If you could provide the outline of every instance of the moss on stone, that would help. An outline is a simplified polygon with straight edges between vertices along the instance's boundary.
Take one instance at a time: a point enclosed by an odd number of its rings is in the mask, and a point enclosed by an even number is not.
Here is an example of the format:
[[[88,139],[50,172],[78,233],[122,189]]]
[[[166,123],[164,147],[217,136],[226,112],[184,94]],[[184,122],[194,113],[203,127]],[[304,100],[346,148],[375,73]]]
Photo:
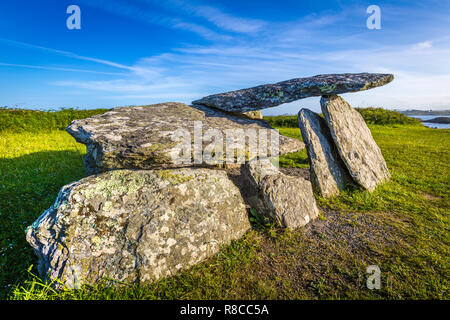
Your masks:
[[[149,182],[148,177],[150,176],[137,173],[132,171],[126,170],[115,170],[107,173],[108,176],[103,176],[95,178],[95,182],[91,188],[88,188],[82,191],[83,195],[87,198],[91,198],[93,195],[97,194],[101,195],[106,198],[110,198],[112,194],[117,193],[124,193],[131,194],[135,193],[145,185]]]
[[[186,182],[193,179],[193,177],[191,176],[184,176],[179,174],[175,174],[170,170],[157,170],[159,171],[155,171],[156,175],[161,179],[168,180],[173,184],[178,184]]]
[[[336,84],[332,84],[330,85],[324,85],[320,87],[320,91],[323,93],[331,93],[335,91],[336,89]]]

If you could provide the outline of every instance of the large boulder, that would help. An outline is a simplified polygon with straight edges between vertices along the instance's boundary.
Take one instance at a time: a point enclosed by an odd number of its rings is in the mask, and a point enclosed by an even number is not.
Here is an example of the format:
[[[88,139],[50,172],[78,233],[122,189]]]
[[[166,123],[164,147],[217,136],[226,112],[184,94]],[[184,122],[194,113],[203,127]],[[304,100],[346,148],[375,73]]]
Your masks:
[[[343,99],[336,95],[331,95],[321,97],[321,108],[339,153],[348,170],[354,181],[364,188],[373,191],[377,184],[390,180],[390,175],[386,163],[380,150],[373,138],[371,133],[360,113],[355,110]]]
[[[338,195],[340,189],[344,189],[348,185],[352,183],[350,176],[347,169],[341,159],[335,145],[329,129],[324,119],[317,114],[307,109],[302,109],[298,114],[298,121],[302,136],[307,149],[308,157],[310,164],[310,174],[313,187],[324,197],[329,197]]]
[[[269,159],[253,159],[242,168],[244,177],[248,182],[248,185],[256,191],[252,194],[248,193],[246,199],[250,206],[256,209],[261,213],[276,221],[280,226],[294,229],[303,226],[318,217],[319,211],[313,193],[312,187],[310,182],[298,176],[290,176],[281,172],[271,163]]]
[[[211,95],[195,101],[192,103],[224,110],[230,112],[244,112],[268,108],[300,99],[309,97],[361,91],[385,85],[393,80],[393,74],[360,73],[358,74],[331,74],[321,75],[305,78],[298,78],[280,82],[273,84],[266,84],[246,89]]]
[[[266,121],[250,119],[247,117],[228,114],[202,106],[193,107],[180,103],[163,103],[146,106],[116,108],[103,114],[80,120],[75,120],[67,127],[67,131],[79,142],[87,145],[87,152],[84,159],[84,163],[88,174],[97,173],[113,169],[146,169],[213,165],[233,160],[226,157],[226,138],[233,133],[240,137],[244,137],[244,133],[252,130],[258,134],[265,133],[267,137],[267,143],[261,142],[260,147],[270,155],[272,151],[276,152],[271,143],[271,137],[277,137],[279,154],[295,152],[304,149],[303,142],[280,135]],[[249,138],[243,144],[235,143],[236,150],[249,160],[256,154],[249,151]],[[201,154],[206,150],[211,151],[211,145],[216,146],[216,142],[222,145],[223,155],[219,152],[210,152],[216,157],[207,161]],[[186,151],[182,158],[178,156],[180,150]],[[187,144],[183,139],[187,137]],[[195,144],[197,140],[201,141]]]
[[[69,288],[78,288],[82,283],[93,284],[104,277],[128,283],[151,281],[163,277],[172,275],[185,268],[206,259],[218,251],[220,246],[240,237],[250,228],[246,207],[239,190],[228,178],[225,170],[189,169],[172,170],[117,170],[91,176],[65,186],[61,190],[55,203],[38,218],[26,231],[27,241],[31,244],[39,258],[39,269],[42,276],[58,280]]]

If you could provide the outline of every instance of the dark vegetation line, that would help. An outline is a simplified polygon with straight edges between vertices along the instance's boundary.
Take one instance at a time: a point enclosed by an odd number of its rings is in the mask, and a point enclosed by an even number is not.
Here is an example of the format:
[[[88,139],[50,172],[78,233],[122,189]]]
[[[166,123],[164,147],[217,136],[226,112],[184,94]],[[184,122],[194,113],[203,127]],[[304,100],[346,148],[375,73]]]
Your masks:
[[[64,130],[73,120],[87,118],[97,114],[104,113],[110,109],[103,109],[82,110],[74,109],[63,109],[56,111],[41,111],[18,109],[0,108],[0,132],[38,132],[58,130]],[[416,124],[420,123],[418,119],[410,118],[398,112],[387,110],[380,108],[355,108],[363,117],[367,123],[384,125],[389,124]],[[269,116],[263,118],[273,127],[279,127],[298,128],[297,116]]]
[[[56,111],[42,111],[18,109],[0,108],[0,132],[13,132],[17,133],[22,132],[37,132],[59,130],[64,130],[73,120],[87,118],[97,114],[104,113],[110,109],[76,110],[78,109],[63,109]]]
[[[400,112],[388,110],[381,108],[355,108],[362,116],[366,122],[366,123],[371,124],[385,125],[390,124],[394,125],[403,124],[418,124],[420,121],[416,119],[408,117]],[[269,116],[263,118],[273,127],[285,127],[296,128],[298,127],[297,116]]]

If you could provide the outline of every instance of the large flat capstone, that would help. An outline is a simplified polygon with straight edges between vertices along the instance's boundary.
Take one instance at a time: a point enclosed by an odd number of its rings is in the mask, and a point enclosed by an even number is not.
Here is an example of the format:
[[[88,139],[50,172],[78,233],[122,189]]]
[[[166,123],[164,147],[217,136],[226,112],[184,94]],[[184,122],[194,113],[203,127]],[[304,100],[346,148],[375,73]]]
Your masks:
[[[211,95],[195,101],[192,103],[224,110],[230,112],[245,112],[273,107],[282,104],[309,97],[362,91],[381,86],[391,82],[394,78],[392,74],[359,73],[360,74],[331,74],[321,75],[305,78],[298,78],[280,82],[273,84],[266,84],[246,89]]]
[[[390,175],[386,163],[378,146],[374,140],[370,131],[360,113],[355,110],[343,99],[336,95],[331,95],[321,97],[321,108],[340,156],[347,168],[354,181],[364,188],[373,191],[377,184],[390,180]]]
[[[256,132],[256,137],[265,136],[266,140],[258,138],[260,142],[257,146],[246,138],[243,144],[235,143],[236,154],[243,154],[248,160],[255,156],[254,152],[259,147],[270,155],[274,150],[271,137],[277,136],[277,131],[271,128],[267,122],[229,114],[201,106],[194,107],[179,103],[164,103],[146,106],[116,108],[103,114],[80,120],[75,120],[67,127],[67,131],[79,142],[88,146],[84,161],[88,174],[101,172],[111,169],[146,169],[213,165],[226,159],[227,141],[244,137],[248,133]],[[305,148],[303,142],[279,135],[279,153],[284,154],[299,151]],[[209,150],[210,158],[201,157],[205,150]]]
[[[338,195],[340,189],[344,189],[348,185],[353,183],[347,169],[341,159],[335,145],[329,129],[325,120],[317,114],[310,110],[306,109],[302,109],[298,114],[298,121],[302,136],[306,146],[310,165],[310,174],[312,183],[315,189],[324,197],[329,197]]]
[[[39,258],[39,270],[43,278],[57,279],[68,288],[76,288],[83,284],[94,284],[104,277],[127,283],[144,282],[172,275],[185,268],[206,259],[218,251],[220,246],[240,237],[250,228],[247,211],[239,189],[229,180],[225,171],[200,168],[186,169],[172,170],[117,170],[91,176],[63,187],[55,203],[47,210],[27,229],[26,236]]]

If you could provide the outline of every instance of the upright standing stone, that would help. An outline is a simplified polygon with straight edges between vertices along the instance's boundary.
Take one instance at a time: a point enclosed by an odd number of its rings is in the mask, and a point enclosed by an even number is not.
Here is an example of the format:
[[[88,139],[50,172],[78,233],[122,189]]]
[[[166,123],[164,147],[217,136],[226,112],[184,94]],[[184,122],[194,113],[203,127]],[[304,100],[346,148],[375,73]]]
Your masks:
[[[336,95],[331,95],[321,97],[321,107],[332,136],[340,155],[353,179],[360,185],[369,190],[374,190],[376,185],[388,180],[390,176],[386,163],[379,148],[375,142],[370,131],[360,113],[355,110],[343,99]]]
[[[253,159],[243,167],[244,176],[250,184],[256,191],[254,196],[246,198],[250,205],[272,219],[278,222],[279,225],[293,229],[303,226],[318,217],[319,211],[313,194],[312,187],[310,182],[300,177],[289,176],[281,172],[267,159]]]
[[[339,190],[345,188],[351,181],[348,171],[341,159],[335,146],[328,127],[324,119],[315,113],[307,109],[302,109],[298,114],[298,121],[302,136],[307,149],[310,166],[311,180],[314,187],[324,197],[334,196],[339,194]]]
[[[195,101],[192,103],[219,109],[230,112],[240,112],[240,113],[272,107],[282,104],[309,97],[360,91],[366,90],[387,84],[393,80],[393,74],[360,73],[358,74],[327,74],[304,78],[298,78],[284,81],[273,84],[267,84],[245,89],[211,95]]]

